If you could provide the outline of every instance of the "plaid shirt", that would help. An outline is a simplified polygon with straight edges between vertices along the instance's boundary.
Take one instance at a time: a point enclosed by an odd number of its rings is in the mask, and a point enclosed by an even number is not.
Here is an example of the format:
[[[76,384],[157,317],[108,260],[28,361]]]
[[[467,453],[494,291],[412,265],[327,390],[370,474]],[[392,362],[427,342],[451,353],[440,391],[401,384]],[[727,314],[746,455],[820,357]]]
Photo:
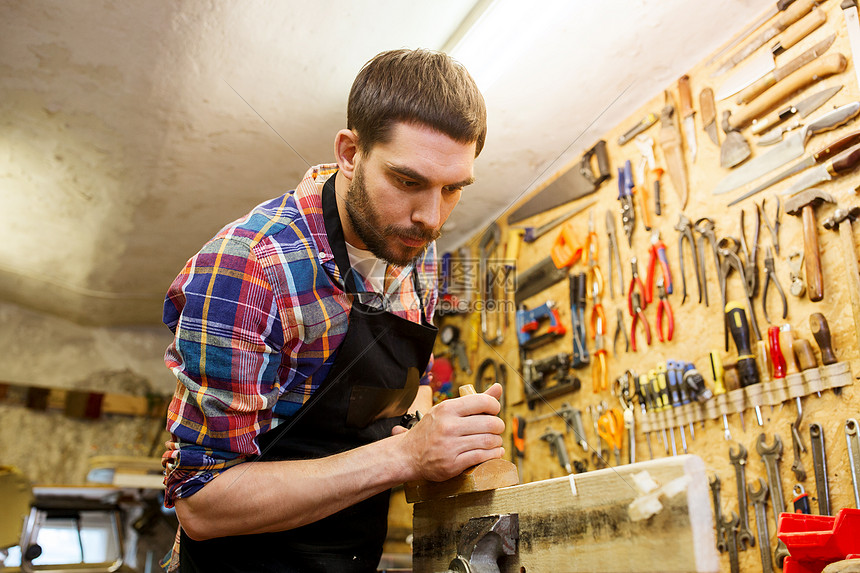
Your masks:
[[[190,260],[170,287],[165,300],[163,321],[176,335],[164,359],[179,381],[167,413],[167,428],[172,437],[164,454],[166,505],[172,507],[176,499],[190,496],[225,469],[259,455],[258,436],[276,426],[280,416],[289,416],[311,397],[330,370],[333,354],[345,336],[351,300],[343,291],[322,215],[321,192],[325,181],[336,172],[336,164],[311,167],[295,191],[258,206],[245,217],[225,227]],[[420,309],[411,279],[411,266],[403,268],[388,266],[390,312],[419,323]],[[418,266],[427,317],[431,317],[437,300],[435,246],[431,244]],[[422,384],[430,383],[426,372]]]

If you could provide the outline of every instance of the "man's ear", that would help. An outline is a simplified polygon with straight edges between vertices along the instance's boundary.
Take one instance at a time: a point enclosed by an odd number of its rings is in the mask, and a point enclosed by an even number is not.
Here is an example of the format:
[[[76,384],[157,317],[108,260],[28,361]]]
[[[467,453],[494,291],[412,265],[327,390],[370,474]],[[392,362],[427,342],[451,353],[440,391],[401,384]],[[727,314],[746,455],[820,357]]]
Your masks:
[[[335,143],[335,155],[339,170],[348,180],[352,180],[356,168],[357,160],[359,154],[358,143],[358,137],[356,133],[349,129],[342,129],[336,134]]]

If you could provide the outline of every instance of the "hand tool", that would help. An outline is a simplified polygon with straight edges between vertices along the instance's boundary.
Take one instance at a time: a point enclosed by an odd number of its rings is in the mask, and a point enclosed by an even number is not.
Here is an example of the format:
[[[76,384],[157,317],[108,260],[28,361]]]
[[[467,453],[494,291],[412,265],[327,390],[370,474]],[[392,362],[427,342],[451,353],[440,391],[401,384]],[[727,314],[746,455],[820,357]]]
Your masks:
[[[659,342],[664,342],[663,321],[664,315],[667,320],[667,329],[666,340],[671,342],[674,331],[674,317],[672,309],[665,291],[662,277],[657,282],[658,295],[659,299],[656,316],[656,329]]]
[[[834,53],[820,57],[790,74],[753,101],[740,107],[734,115],[728,110],[724,110],[721,124],[724,131],[739,130],[750,124],[755,119],[760,117],[775,108],[792,95],[797,92],[828,76],[843,72],[847,66],[847,59],[840,53]]]
[[[720,496],[721,488],[721,481],[718,474],[715,473],[712,478],[709,478],[709,485],[711,490],[714,512],[714,519],[716,527],[717,538],[716,547],[720,553],[726,552],[728,548],[726,525],[723,520]]]
[[[814,153],[809,155],[789,168],[781,172],[770,179],[738,197],[730,202],[729,206],[736,204],[745,199],[758,193],[787,178],[808,168],[826,161],[860,142],[860,131],[855,131],[837,140],[832,142]]]
[[[800,437],[799,431],[796,426],[799,421],[799,416],[797,422],[790,425],[790,429],[792,438],[793,460],[791,468],[797,481],[805,481],[807,476],[804,466],[803,466],[801,454],[806,452],[806,449]]]
[[[609,244],[608,255],[608,272],[610,296],[614,299],[613,274],[613,266],[617,263],[619,289],[621,296],[624,296],[624,281],[622,267],[618,245],[615,220],[611,210],[606,209],[605,220]]]
[[[598,240],[594,222],[594,211],[592,210],[589,215],[587,237],[585,245],[585,250],[587,254],[587,297],[593,301],[597,302],[602,295],[604,282],[602,273],[597,262],[598,248]]]
[[[440,341],[444,344],[449,347],[451,353],[457,360],[458,365],[461,370],[468,375],[472,375],[472,370],[467,355],[465,342],[460,337],[460,329],[453,325],[449,324],[442,327],[440,331]]]
[[[747,309],[749,312],[749,321],[756,341],[762,339],[753,308],[752,299],[752,294],[750,291],[750,284],[745,275],[744,265],[738,254],[740,246],[738,241],[731,237],[723,237],[718,243],[718,248],[721,258],[721,291],[724,295],[723,308],[725,308],[727,293],[727,278],[731,270],[736,270],[744,288],[744,294],[747,304]],[[728,330],[726,333],[726,349],[728,349]],[[728,329],[728,322],[725,327]]]
[[[671,272],[669,267],[665,244],[661,239],[659,230],[655,230],[651,234],[649,253],[649,258],[646,282],[645,301],[650,304],[653,299],[653,292],[656,264],[659,259],[661,267],[662,275],[662,280],[667,293],[672,295],[673,289],[673,284]]]
[[[591,455],[592,463],[596,469],[608,465],[603,455],[603,449],[598,426],[598,420],[603,411],[597,406],[588,405],[586,409],[591,419],[594,433],[594,445],[591,449],[592,451]]]
[[[716,195],[727,193],[772,171],[799,157],[803,154],[806,144],[812,136],[831,130],[846,124],[860,113],[860,102],[851,102],[827,113],[817,118],[799,130],[786,137],[784,141],[767,152],[752,159],[744,165],[734,170],[719,182],[712,192]]]
[[[851,52],[855,63],[860,55],[860,18],[858,18],[857,0],[843,0],[840,5],[843,11],[843,15],[848,35]],[[860,72],[855,64],[855,72],[857,79],[859,85],[860,83]]]
[[[776,57],[797,43],[826,22],[826,15],[822,10],[815,8],[812,12],[800,20],[797,25],[790,30],[781,35],[778,42],[771,47],[771,51]]]
[[[818,240],[815,207],[822,202],[834,203],[832,196],[818,189],[809,189],[796,194],[785,202],[785,212],[790,215],[801,216],[803,223],[804,251],[806,282],[809,298],[813,303],[822,300],[824,293],[824,289]]]
[[[774,127],[760,136],[755,142],[758,147],[765,147],[775,145],[783,141],[784,135],[795,130],[802,128],[804,125],[800,119],[796,118],[791,121]]]
[[[724,522],[724,529],[727,534],[728,548],[730,564],[730,569],[731,573],[740,573],[737,536],[738,534],[739,518],[736,512],[732,512],[731,517],[726,519]]]
[[[755,539],[750,529],[749,524],[748,503],[745,476],[745,466],[747,462],[747,449],[739,442],[737,454],[731,446],[729,452],[730,463],[734,466],[736,479],[739,512],[740,516],[738,527],[737,541],[741,551],[745,551],[747,548],[755,545]]]
[[[475,381],[474,385],[477,391],[482,393],[495,383],[499,383],[503,388],[503,396],[506,396],[507,374],[507,369],[504,365],[491,358],[486,358],[478,367],[475,374]],[[505,404],[504,400],[501,405],[501,409],[500,416],[504,417]]]
[[[773,247],[778,256],[780,252],[779,229],[781,225],[781,206],[779,196],[772,197],[776,200],[776,213],[772,222],[767,213],[766,206],[767,198],[762,199],[761,206],[761,213],[762,219],[770,233]]]
[[[567,330],[560,319],[555,301],[549,300],[540,306],[533,309],[528,309],[523,305],[516,311],[516,323],[519,346],[525,350],[531,350],[565,335]],[[549,323],[546,331],[538,333],[543,322]]]
[[[548,426],[545,430],[540,439],[548,443],[550,450],[550,454],[557,457],[561,468],[569,475],[573,473],[573,469],[562,433]]]
[[[642,156],[637,164],[634,182],[638,181],[638,185],[634,186],[633,193],[634,197],[638,197],[639,201],[639,209],[642,216],[642,223],[646,231],[650,231],[652,227],[652,222],[650,210],[648,204],[649,193],[647,189],[647,180],[646,171],[648,160],[646,157]],[[637,146],[639,143],[639,137],[636,138]]]
[[[630,348],[630,341],[624,323],[623,312],[620,308],[616,308],[616,327],[614,335],[613,352],[617,357],[619,354],[617,348],[618,340],[620,334],[623,334],[625,342],[625,352],[629,352]]]
[[[853,207],[848,209],[842,208],[837,208],[830,217],[825,220],[823,224],[826,229],[833,230],[838,230],[843,260],[845,267],[845,275],[847,279],[852,311],[855,327],[855,343],[860,345],[860,267],[858,263],[855,249],[852,223],[860,216],[860,207]]]
[[[794,513],[811,514],[811,510],[808,493],[806,492],[804,487],[800,484],[796,484],[793,489],[794,497],[792,501],[794,510]]]
[[[494,281],[488,262],[491,256],[498,246],[501,240],[501,229],[497,223],[492,222],[482,236],[479,245],[479,266],[481,279],[481,297],[483,302],[480,313],[481,337],[487,343],[494,346],[501,344],[504,338],[501,318],[497,321],[495,336],[490,335],[489,329],[489,309],[497,307],[495,292],[496,281]]]
[[[703,130],[704,130],[714,145],[718,146],[720,145],[716,120],[715,100],[713,91],[709,86],[701,91],[699,100],[702,117]]]
[[[705,255],[704,244],[706,240],[710,243],[713,256],[715,273],[719,276],[720,272],[720,259],[717,246],[717,239],[714,231],[715,225],[712,219],[706,218],[701,218],[695,222],[695,228],[699,235],[697,239],[697,252],[698,266],[697,270],[698,282],[702,286],[702,290],[706,307],[709,306],[709,302],[705,266]]]
[[[760,27],[770,19],[781,11],[785,11],[795,0],[779,0],[776,4],[756,20],[750,24],[743,30],[737,34],[728,44],[723,47],[707,61],[706,65],[709,66],[745,39],[754,31]]]
[[[802,251],[796,250],[789,254],[788,259],[790,270],[790,276],[791,282],[790,289],[790,293],[794,296],[799,298],[804,296],[806,291],[805,283],[802,278],[803,261],[804,255]]]
[[[572,350],[572,364],[574,368],[580,368],[590,363],[590,358],[586,342],[586,329],[584,315],[584,311],[586,304],[585,294],[586,288],[586,274],[581,272],[569,275],[569,292],[571,307],[571,319],[572,339],[573,343]]]
[[[744,275],[748,284],[747,292],[753,297],[757,296],[759,286],[758,281],[757,256],[760,229],[761,225],[761,217],[759,205],[755,205],[756,214],[755,219],[752,247],[748,245],[746,240],[744,218],[745,220],[745,210],[741,210],[740,215],[740,239],[742,251],[744,255]]]
[[[632,172],[631,162],[627,160],[624,168],[618,168],[618,188],[619,190],[618,199],[620,203],[622,226],[624,232],[628,240],[628,246],[632,246],[632,235],[635,223],[635,213],[633,201],[632,192],[634,186]]]
[[[687,298],[686,278],[684,267],[684,250],[683,248],[685,239],[689,246],[694,269],[696,269],[696,276],[699,298],[700,303],[702,299],[702,285],[698,270],[699,266],[696,250],[696,245],[692,230],[692,223],[682,211],[679,216],[679,220],[674,228],[679,232],[678,249],[680,269],[680,273],[682,278],[682,306]]]
[[[623,135],[618,138],[618,145],[621,146],[627,143],[656,123],[658,116],[653,113],[647,113],[638,123],[629,129]]]
[[[509,216],[507,222],[512,224],[593,193],[607,180],[611,177],[609,161],[606,149],[606,141],[600,140],[584,154],[577,165],[568,170],[512,212]],[[598,172],[594,172],[592,159],[596,159]]]
[[[824,437],[824,432],[822,426],[817,423],[810,423],[809,428],[814,472],[817,494],[819,515],[831,515],[830,508],[829,486],[828,484]]]
[[[728,396],[734,403],[734,409],[738,412],[741,423],[742,429],[745,433],[745,424],[743,412],[746,405],[746,401],[744,392],[736,393],[735,390],[742,390],[736,364],[733,362],[731,363],[723,362],[724,374],[724,378],[727,391],[733,393]]]
[[[855,418],[848,418],[845,423],[845,431],[849,463],[852,478],[852,482],[855,504],[855,508],[860,509],[860,426]]]
[[[681,120],[683,124],[684,135],[687,146],[690,151],[692,162],[695,163],[697,152],[697,147],[695,121],[695,112],[692,106],[692,97],[689,76],[685,74],[678,80],[679,100]]]
[[[568,276],[568,265],[557,266],[551,255],[520,273],[517,278],[517,286],[514,297],[515,304],[519,307],[527,299],[539,293],[562,280]],[[569,264],[573,264],[582,255],[582,248],[573,249],[574,255]]]
[[[545,400],[563,394],[580,390],[581,386],[580,378],[570,374],[571,364],[571,355],[566,353],[559,353],[537,360],[526,358],[522,360],[523,380],[526,398],[529,409],[533,409],[538,400]]]
[[[756,448],[765,465],[775,518],[778,524],[779,515],[785,511],[785,504],[782,484],[777,463],[782,454],[783,444],[778,434],[774,434],[774,442],[773,446],[767,446],[765,433],[761,433],[756,444]],[[779,568],[783,568],[783,560],[789,554],[783,541],[779,540],[774,554],[774,558]]]
[[[448,565],[446,573],[494,573],[499,572],[499,560],[517,555],[518,541],[520,536],[519,515],[514,513],[471,518],[462,529],[456,547],[456,556]]]
[[[831,333],[827,319],[822,313],[817,312],[810,315],[809,320],[810,330],[818,345],[821,353],[822,360],[822,364],[829,365],[836,363],[838,361],[832,347]]]
[[[785,380],[788,368],[788,362],[794,364],[793,345],[789,343],[792,334],[784,335],[779,327],[773,326],[768,329],[768,344],[773,371],[773,378],[777,380]],[[803,413],[801,399],[799,395],[795,399],[797,411],[795,422],[790,427],[791,431],[794,457],[791,469],[798,481],[805,481],[806,473],[800,456],[800,452],[806,452],[806,448],[801,438],[799,431]],[[783,350],[781,341],[784,337],[786,341],[787,350]]]
[[[612,449],[614,454],[616,465],[621,465],[621,451],[623,442],[624,430],[624,425],[623,414],[616,408],[609,408],[598,418],[598,431],[601,438],[605,440]]]
[[[771,65],[768,69],[762,68],[762,72],[756,80],[745,87],[738,88],[738,84],[728,81],[718,90],[717,99],[721,100],[734,94],[740,92],[735,101],[738,105],[750,102],[780,81],[825,53],[834,42],[836,35],[831,34],[785,64],[776,68]],[[773,60],[762,57],[762,61],[772,64]]]
[[[671,407],[669,400],[668,385],[665,364],[660,364],[653,370],[648,372],[654,398],[655,412],[664,413],[668,411]],[[670,452],[670,443],[669,436],[671,439],[671,455],[676,456],[677,452],[673,428],[672,425],[667,433],[666,425],[664,424],[662,431],[662,437],[667,456]]]
[[[641,415],[644,418],[653,407],[653,403],[650,392],[650,383],[647,374],[642,374],[636,377],[631,371],[627,371],[628,375],[632,376],[634,382],[635,394],[640,406]],[[653,460],[653,452],[650,437],[650,431],[644,432],[649,453],[649,458]]]
[[[718,406],[722,412],[726,404],[726,388],[724,380],[724,372],[721,359],[716,351],[709,352],[709,358],[712,376],[714,380],[714,395],[717,399]],[[724,430],[724,438],[729,442],[732,438],[728,423],[727,414],[723,413],[722,418]]]
[[[523,464],[525,453],[525,436],[526,420],[523,416],[515,415],[512,420],[512,454],[516,463],[520,483],[525,483],[523,471]]]
[[[823,165],[818,166],[808,171],[801,176],[790,186],[779,192],[784,196],[792,196],[806,189],[808,189],[818,184],[831,181],[837,177],[843,176],[857,169],[860,164],[860,145],[855,145]]]
[[[636,328],[637,322],[640,322],[645,333],[647,346],[651,346],[651,334],[649,324],[643,310],[640,293],[636,292],[631,292],[629,296],[629,306],[632,318],[631,335],[631,346],[634,353],[637,349],[636,340]]]
[[[688,453],[686,434],[682,417],[682,410],[683,406],[689,403],[689,398],[682,384],[683,378],[683,372],[682,368],[677,361],[669,360],[666,363],[665,371],[666,369],[667,383],[670,394],[671,405],[675,414],[681,438],[683,453]],[[690,424],[691,433],[694,432],[692,424]]]
[[[559,415],[564,419],[566,427],[566,432],[573,431],[576,438],[576,442],[580,445],[584,452],[588,452],[588,447],[581,410],[574,408],[565,402],[559,410]]]
[[[797,358],[798,363],[800,370],[804,373],[813,370],[817,370],[818,364],[812,346],[807,339],[798,338],[792,341],[792,349]],[[809,372],[810,375],[820,378],[820,373],[816,372]],[[816,394],[821,397],[820,391]]]
[[[744,308],[737,302],[730,302],[726,307],[726,313],[730,330],[738,352],[737,369],[741,386],[746,387],[760,382],[759,374],[753,352],[751,347],[750,332]],[[759,426],[763,425],[760,407],[756,404],[755,408],[756,416]]]
[[[766,508],[766,504],[768,493],[768,486],[762,478],[757,478],[758,488],[754,490],[752,482],[747,486],[750,499],[755,509],[756,523],[761,560],[763,573],[773,573],[773,565],[770,550],[770,544]],[[778,526],[778,516],[776,520]]]
[[[750,129],[751,134],[760,135],[792,118],[796,118],[798,123],[791,127],[787,131],[801,127],[799,123],[800,119],[804,119],[814,112],[841,90],[842,84],[832,87],[826,88],[797,102],[775,112],[767,117],[754,121]],[[782,138],[782,134],[774,131],[775,135],[771,134],[759,140],[759,145],[768,145],[778,143]],[[773,141],[768,141],[769,137]]]
[[[608,373],[606,361],[607,351],[604,346],[604,322],[605,318],[601,314],[597,319],[593,326],[595,347],[594,354],[595,359],[592,365],[592,372],[593,392],[596,393],[607,390],[608,386]]]
[[[624,429],[627,436],[628,450],[627,463],[631,464],[636,462],[635,416],[633,410],[633,398],[630,387],[630,380],[637,380],[637,376],[628,370],[620,377],[616,381],[620,387],[617,393],[622,409],[622,417]]]
[[[654,181],[654,209],[655,215],[660,216],[662,212],[662,198],[661,187],[662,175],[664,174],[664,170],[658,167],[653,170],[651,174]]]
[[[765,260],[764,264],[765,268],[765,281],[762,300],[762,308],[764,316],[767,322],[771,323],[767,310],[767,299],[769,286],[772,282],[775,286],[782,302],[782,319],[787,318],[787,299],[775,273],[775,268],[773,254],[771,247],[767,247]]]
[[[771,40],[778,34],[786,29],[812,10],[814,3],[812,0],[799,0],[791,6],[772,24],[747,43],[744,47],[722,63],[711,75],[711,77],[716,77],[723,74],[735,66],[759,48]]]
[[[590,199],[576,206],[548,222],[537,227],[511,227],[511,229],[515,229],[523,231],[522,240],[527,243],[533,242],[567,221],[576,215],[592,207],[597,203],[598,199]]]
[[[666,90],[665,95],[665,104],[661,112],[661,128],[659,134],[660,145],[664,155],[668,172],[675,190],[679,197],[682,210],[686,207],[688,196],[688,181],[682,147],[680,127],[674,117],[675,109],[671,94]]]

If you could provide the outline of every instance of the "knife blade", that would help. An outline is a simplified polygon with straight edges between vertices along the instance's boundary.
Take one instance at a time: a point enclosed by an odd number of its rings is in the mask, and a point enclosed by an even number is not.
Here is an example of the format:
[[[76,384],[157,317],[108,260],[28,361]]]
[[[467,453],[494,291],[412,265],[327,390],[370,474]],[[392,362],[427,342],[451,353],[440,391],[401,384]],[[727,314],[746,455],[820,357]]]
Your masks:
[[[692,107],[692,97],[689,76],[685,74],[678,81],[680,113],[684,130],[684,136],[691,154],[692,162],[695,162],[697,153],[697,147],[695,123],[695,112]]]
[[[681,202],[681,209],[685,209],[688,198],[688,184],[682,148],[680,128],[674,118],[675,109],[670,92],[666,91],[664,95],[666,104],[661,112],[661,128],[659,134],[659,139],[665,160],[669,176]]]
[[[860,113],[860,102],[855,101],[840,107],[823,115],[807,125],[799,131],[790,135],[782,142],[766,153],[756,157],[736,169],[720,181],[712,192],[716,195],[727,193],[780,167],[788,162],[801,156],[808,140],[814,135],[831,130],[845,124]]]
[[[658,116],[653,113],[648,113],[644,118],[617,139],[619,146],[626,144],[638,135],[656,123]]]
[[[798,0],[780,15],[776,22],[767,28],[731,57],[723,62],[710,76],[715,78],[731,69],[760,47],[772,39],[779,33],[786,29],[812,10],[814,4],[814,0]]]
[[[836,39],[836,34],[832,34],[827,37],[786,64],[775,69],[767,73],[759,79],[741,91],[735,101],[738,105],[750,102],[779,81],[818,57],[826,52]]]
[[[842,89],[843,85],[830,87],[805,98],[798,102],[780,110],[769,116],[760,120],[754,121],[750,129],[751,134],[757,135],[783,122],[796,115],[805,118],[820,107]]]
[[[800,119],[796,117],[796,118],[789,122],[778,125],[764,134],[756,141],[756,145],[761,146],[768,146],[780,143],[783,139],[784,134],[804,126]]]
[[[778,0],[775,6],[769,9],[756,20],[735,36],[732,40],[709,59],[706,65],[710,66],[727,52],[731,50],[746,38],[755,30],[781,11],[785,11],[795,0]]]
[[[702,116],[703,129],[715,145],[720,146],[716,121],[716,114],[714,96],[713,90],[709,87],[704,89],[700,93],[700,108]]]
[[[830,161],[811,170],[803,175],[796,183],[779,193],[784,196],[792,196],[799,192],[812,187],[820,183],[830,181],[837,177],[844,175],[860,167],[860,145],[855,145]]]
[[[797,173],[799,173],[817,164],[819,164],[860,143],[860,129],[828,144],[817,151],[807,156],[789,168],[781,172],[767,181],[731,201],[727,206],[732,206],[747,198],[748,198]]]

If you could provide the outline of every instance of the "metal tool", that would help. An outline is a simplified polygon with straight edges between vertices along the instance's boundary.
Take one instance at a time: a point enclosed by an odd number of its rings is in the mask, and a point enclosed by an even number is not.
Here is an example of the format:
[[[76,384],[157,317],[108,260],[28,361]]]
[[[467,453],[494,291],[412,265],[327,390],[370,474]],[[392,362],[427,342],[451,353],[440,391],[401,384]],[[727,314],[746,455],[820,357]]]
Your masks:
[[[706,133],[714,145],[718,146],[720,145],[716,121],[715,100],[713,91],[709,86],[700,92],[700,107],[702,118],[703,129]]]
[[[680,272],[682,280],[682,306],[687,298],[686,278],[684,267],[684,242],[686,241],[689,246],[694,269],[696,270],[696,278],[699,297],[699,303],[702,299],[702,285],[698,270],[699,268],[696,245],[692,230],[692,223],[684,213],[680,213],[678,222],[674,228],[679,232],[678,249]]]
[[[772,221],[768,215],[766,207],[767,197],[762,200],[760,209],[762,219],[769,231],[772,239],[772,244],[777,255],[780,254],[779,230],[781,225],[781,206],[779,196],[774,196],[776,203],[776,212]]]
[[[496,308],[495,291],[496,282],[493,278],[488,262],[492,254],[501,242],[501,229],[497,223],[493,222],[482,235],[479,245],[479,264],[481,279],[482,300],[485,304],[481,304],[480,321],[482,339],[489,344],[495,346],[500,344],[504,341],[503,321],[501,317],[498,318],[494,335],[489,332],[489,308]]]
[[[749,132],[755,135],[759,135],[793,118],[797,119],[798,123],[794,129],[801,127],[798,120],[808,117],[841,90],[842,85],[829,87],[784,108],[778,110],[769,116],[753,122]],[[767,139],[763,138],[759,141],[759,145],[767,145]],[[772,142],[774,144],[781,140],[781,137]],[[831,44],[835,37],[835,33],[831,38]]]
[[[773,446],[767,446],[766,436],[763,432],[757,440],[756,448],[765,465],[775,518],[778,520],[778,516],[785,511],[785,504],[782,484],[777,463],[782,454],[783,444],[778,434],[774,434],[774,442]],[[784,559],[789,554],[783,541],[779,540],[774,554],[774,558],[779,568],[782,568]]]
[[[653,300],[654,281],[657,262],[659,261],[661,269],[662,278],[666,293],[672,294],[673,290],[673,283],[671,271],[669,267],[666,245],[661,239],[659,230],[654,230],[651,235],[649,251],[649,259],[646,280],[645,302],[650,304]]]
[[[695,125],[695,112],[692,106],[692,97],[689,76],[685,74],[678,80],[679,102],[684,133],[685,140],[690,151],[692,162],[695,162],[697,154],[696,128]]]
[[[740,517],[736,538],[742,552],[748,548],[755,545],[755,539],[750,529],[749,524],[747,493],[745,478],[745,467],[747,460],[747,451],[742,444],[738,443],[738,450],[737,454],[731,446],[729,452],[730,462],[735,468],[736,482],[737,486],[739,511]]]
[[[731,270],[735,270],[738,274],[744,289],[744,296],[746,300],[746,306],[749,313],[749,323],[751,326],[755,340],[761,340],[761,335],[753,309],[752,298],[752,294],[749,289],[749,283],[745,276],[744,265],[738,255],[739,243],[736,239],[729,237],[725,237],[718,242],[718,248],[721,258],[721,292],[724,298],[723,303],[723,308],[726,308],[728,292],[727,289],[727,279]],[[728,322],[726,322],[726,350],[728,350]]]
[[[622,228],[628,240],[628,246],[632,246],[632,235],[635,225],[635,210],[633,200],[632,191],[634,187],[631,162],[627,159],[624,168],[618,168],[618,187],[619,193],[617,197],[620,203],[621,212]]]
[[[768,486],[762,478],[757,478],[758,489],[753,489],[753,483],[748,484],[748,489],[749,497],[755,509],[757,532],[763,573],[773,573],[773,564],[770,549],[769,533],[768,528],[766,508],[766,503],[768,495]]]
[[[822,25],[826,20],[826,15],[822,9],[814,8],[811,13],[802,18],[795,27],[781,35],[778,42],[771,47],[771,51],[775,57],[779,55],[805,37],[810,33]]]
[[[597,199],[590,199],[582,203],[565,212],[548,222],[538,227],[520,227],[524,231],[522,239],[525,243],[530,243],[535,241],[563,223],[564,223],[576,215],[592,207],[597,203]],[[517,229],[517,227],[511,227],[511,229]]]
[[[653,113],[648,113],[635,125],[618,138],[618,145],[621,146],[627,143],[656,123],[658,116]]]
[[[858,264],[853,232],[853,221],[860,217],[860,206],[851,208],[837,208],[832,215],[822,223],[825,228],[831,230],[838,230],[840,241],[840,246],[845,267],[844,273],[846,277],[855,327],[855,340],[860,342],[860,268]]]
[[[765,147],[775,145],[783,141],[785,134],[801,128],[804,125],[799,118],[796,118],[791,121],[774,127],[759,137],[755,142],[758,147]]]
[[[752,298],[757,295],[759,286],[758,281],[757,254],[761,223],[761,215],[759,206],[755,204],[755,220],[752,245],[748,245],[746,238],[744,219],[745,219],[745,210],[741,210],[740,215],[740,239],[742,251],[744,255],[744,273],[748,286],[747,291]]]
[[[718,401],[718,404],[725,404],[725,400],[726,388],[724,380],[724,371],[722,363],[716,351],[709,352],[709,358],[712,376],[714,380],[714,394]],[[730,431],[726,414],[722,414],[722,418],[724,429],[724,437],[727,441],[731,441],[732,437]]]
[[[860,426],[855,418],[851,418],[845,421],[845,432],[850,470],[851,470],[853,491],[855,503],[855,508],[860,509]]]
[[[797,422],[790,425],[790,429],[792,438],[793,454],[794,455],[791,468],[797,481],[802,482],[806,480],[807,474],[802,462],[801,453],[806,451],[805,445],[802,442],[797,426]]]
[[[796,250],[788,255],[788,261],[790,269],[790,280],[791,278],[790,293],[796,297],[803,297],[806,291],[806,287],[802,277],[804,253]]]
[[[731,573],[740,573],[737,536],[738,535],[739,517],[735,512],[732,512],[731,517],[726,519],[724,522],[724,528],[727,534],[729,558],[730,562],[730,569]]]
[[[627,371],[627,375],[633,378],[636,397],[640,405],[640,410],[643,417],[654,408],[653,399],[649,380],[647,374],[642,374],[637,377],[631,371]],[[644,432],[649,453],[649,458],[654,460],[650,436],[651,432]]]
[[[790,215],[801,216],[803,223],[804,251],[806,282],[809,298],[813,302],[817,302],[823,299],[824,293],[823,276],[822,274],[815,209],[820,203],[825,202],[833,203],[834,201],[831,195],[817,189],[808,189],[788,199],[785,205],[785,212]]]
[[[795,0],[780,0],[771,8],[770,8],[755,21],[750,24],[743,30],[737,34],[733,39],[710,58],[706,64],[709,66],[735,47],[741,42],[749,37],[752,32],[759,28],[781,11],[785,11]]]
[[[804,190],[815,186],[821,183],[826,183],[831,181],[838,177],[844,176],[856,170],[860,163],[860,145],[856,145],[823,165],[818,166],[808,171],[801,176],[790,186],[779,192],[784,196],[790,197]]]
[[[718,474],[715,473],[713,477],[709,479],[709,484],[711,491],[714,510],[714,516],[717,533],[717,538],[716,547],[720,553],[726,552],[728,548],[726,525],[723,519],[720,496],[721,488],[721,481]]]
[[[841,4],[846,27],[848,33],[850,48],[855,63],[860,55],[860,18],[858,18],[857,0],[843,0]],[[854,65],[857,81],[860,82],[860,71]]]
[[[519,537],[519,528],[518,513],[471,518],[463,528],[457,546],[457,555],[448,566],[449,573],[500,573],[498,560],[506,556],[516,555]]]
[[[559,411],[559,415],[565,420],[566,432],[573,432],[578,443],[584,452],[588,452],[588,446],[581,409],[573,408],[569,403],[563,403]]]
[[[673,337],[675,323],[674,322],[674,315],[665,290],[662,277],[657,281],[658,297],[659,297],[656,316],[656,329],[659,342],[664,342],[663,317],[666,316],[667,328],[667,332],[665,336],[665,341],[671,341]]]
[[[508,223],[512,224],[562,205],[595,192],[611,175],[605,140],[600,140],[584,154],[577,165],[567,171],[512,212],[507,219]],[[592,163],[593,158],[597,161],[598,173],[593,170]]]
[[[624,323],[624,316],[621,308],[616,308],[616,326],[613,339],[613,352],[616,356],[619,354],[617,348],[619,335],[623,334],[625,342],[625,352],[629,352],[630,348],[630,341]]]
[[[682,147],[682,141],[680,128],[674,116],[675,110],[671,94],[666,90],[665,95],[665,104],[661,112],[661,127],[659,135],[659,139],[669,175],[673,186],[679,197],[682,209],[686,208],[688,197],[688,181]]]
[[[603,451],[602,440],[599,433],[598,425],[598,421],[603,412],[602,406],[598,405],[595,406],[589,405],[586,409],[591,419],[594,435],[594,445],[591,449],[592,453],[591,454],[592,463],[597,470],[608,465],[604,457]]]
[[[619,290],[622,297],[624,294],[624,281],[620,254],[618,246],[616,226],[615,220],[611,210],[607,209],[605,215],[605,221],[609,244],[608,253],[608,272],[610,297],[614,299],[615,290],[613,284],[613,266],[617,265]]]
[[[765,281],[762,300],[762,308],[764,316],[767,322],[771,323],[767,309],[767,301],[769,284],[773,283],[780,297],[782,304],[782,319],[787,318],[787,299],[776,275],[772,247],[767,247],[764,264],[765,268]]]
[[[635,385],[637,378],[632,372],[628,370],[620,377],[616,379],[613,386],[615,395],[618,397],[621,407],[624,430],[627,436],[628,450],[627,463],[636,463],[635,415],[634,417],[633,393],[631,390],[631,379]]]
[[[569,294],[571,306],[572,354],[572,364],[574,368],[580,368],[590,363],[590,357],[586,343],[587,337],[584,313],[586,304],[586,274],[582,272],[569,275]]]
[[[710,244],[713,256],[715,273],[719,276],[721,267],[715,232],[715,225],[712,219],[707,218],[703,218],[696,221],[695,228],[699,235],[697,239],[697,247],[698,267],[697,272],[699,284],[702,286],[702,290],[706,307],[709,306],[709,302],[705,264],[705,240]],[[722,288],[722,281],[719,286]]]
[[[736,366],[742,388],[760,383],[760,378],[755,357],[753,353],[750,338],[750,330],[748,325],[744,308],[738,302],[730,302],[726,307],[726,314],[729,327],[737,349],[738,355]],[[759,426],[763,425],[760,406],[754,405],[756,416]]]
[[[548,443],[550,450],[550,454],[556,456],[558,459],[560,467],[564,469],[568,475],[573,473],[573,469],[562,433],[548,426],[545,430],[540,439]]]
[[[622,412],[616,408],[609,408],[598,418],[598,431],[599,435],[612,449],[614,454],[616,465],[621,465],[621,451],[623,443],[624,429],[624,422]]]
[[[788,137],[780,144],[774,147],[766,153],[756,157],[734,170],[719,182],[712,192],[716,195],[727,193],[772,171],[801,156],[809,139],[816,134],[828,131],[844,125],[860,113],[860,102],[852,102],[825,114],[819,117]]]
[[[592,372],[593,392],[605,391],[608,386],[607,356],[608,352],[605,348],[604,343],[604,326],[605,318],[601,313],[593,324],[595,349],[594,350],[594,361],[592,365]]]
[[[813,458],[813,467],[818,500],[819,515],[831,515],[830,507],[829,486],[828,482],[824,438],[824,432],[822,426],[817,423],[810,423],[809,428],[812,454]]]

